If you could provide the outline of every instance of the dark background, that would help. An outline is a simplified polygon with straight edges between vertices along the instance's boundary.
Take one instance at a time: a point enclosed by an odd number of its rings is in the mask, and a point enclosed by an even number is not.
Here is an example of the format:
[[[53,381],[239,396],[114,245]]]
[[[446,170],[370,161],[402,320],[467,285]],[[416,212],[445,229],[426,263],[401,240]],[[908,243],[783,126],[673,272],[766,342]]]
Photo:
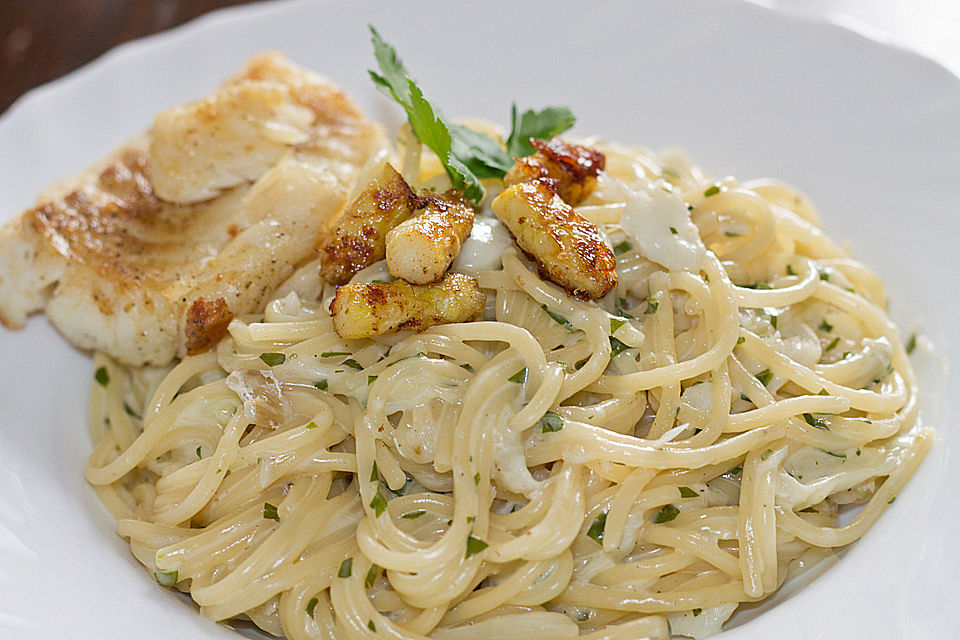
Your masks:
[[[0,0],[0,113],[6,110],[15,99],[31,88],[60,76],[88,62],[119,43],[170,28],[216,8],[247,3],[251,0]]]

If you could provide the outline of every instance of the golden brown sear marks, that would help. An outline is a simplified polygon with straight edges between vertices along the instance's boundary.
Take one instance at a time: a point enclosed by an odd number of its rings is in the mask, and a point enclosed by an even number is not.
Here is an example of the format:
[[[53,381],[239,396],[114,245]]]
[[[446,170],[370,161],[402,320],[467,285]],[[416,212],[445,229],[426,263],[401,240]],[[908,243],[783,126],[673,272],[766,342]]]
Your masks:
[[[605,168],[605,158],[603,154],[587,147],[566,142],[558,138],[548,141],[531,139],[531,143],[538,151],[530,156],[519,158],[503,179],[506,187],[539,179],[547,179],[555,181],[558,194],[568,204],[575,206],[584,200],[595,188],[597,175]]]
[[[338,221],[335,231],[322,248],[321,276],[328,282],[335,285],[344,284],[359,271],[384,258],[386,254],[386,240],[388,232],[397,225],[410,217],[421,204],[421,200],[415,195],[399,173],[389,164],[385,164],[381,170],[346,209]]]
[[[185,321],[186,348],[188,355],[195,355],[209,349],[218,343],[225,334],[233,316],[228,307],[225,299],[221,297],[211,302],[202,296],[196,299],[188,309]]]
[[[439,282],[427,285],[413,285],[401,280],[385,283],[354,283],[339,287],[330,305],[335,330],[339,336],[345,339],[357,339],[392,333],[405,329],[421,331],[436,325],[469,321],[476,318],[482,313],[486,297],[475,278],[460,274],[448,274]]]
[[[595,225],[578,214],[557,194],[553,181],[539,179],[510,186],[493,201],[492,207],[497,216],[508,228],[515,237],[519,246],[538,263],[540,274],[580,298],[601,298],[615,288],[618,282],[615,257],[604,241]]]
[[[389,271],[394,277],[402,279],[412,284],[427,284],[440,280],[458,254],[464,241],[472,230],[475,213],[459,191],[451,190],[440,196],[427,193],[420,195],[425,205],[417,215],[399,224],[388,233],[386,244],[386,257]]]

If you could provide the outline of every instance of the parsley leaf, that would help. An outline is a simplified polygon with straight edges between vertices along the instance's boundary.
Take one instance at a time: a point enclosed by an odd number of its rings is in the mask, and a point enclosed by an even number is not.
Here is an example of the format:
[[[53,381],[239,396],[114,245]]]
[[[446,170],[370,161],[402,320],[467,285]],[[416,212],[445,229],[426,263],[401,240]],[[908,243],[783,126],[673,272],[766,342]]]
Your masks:
[[[563,418],[558,414],[548,410],[540,420],[541,426],[541,432],[545,433],[550,432],[555,432],[561,430],[563,427]]]
[[[607,516],[607,512],[601,512],[593,521],[587,532],[587,536],[595,540],[598,544],[602,544]]]
[[[516,104],[512,104],[511,113],[511,132],[507,140],[507,154],[510,158],[517,157],[523,157],[531,154],[535,151],[529,142],[530,138],[543,139],[550,139],[572,127],[576,119],[569,108],[562,106],[547,107],[538,112],[531,109],[524,112],[518,120]]]
[[[466,546],[465,558],[469,558],[474,555],[483,551],[489,546],[485,541],[468,535]]]

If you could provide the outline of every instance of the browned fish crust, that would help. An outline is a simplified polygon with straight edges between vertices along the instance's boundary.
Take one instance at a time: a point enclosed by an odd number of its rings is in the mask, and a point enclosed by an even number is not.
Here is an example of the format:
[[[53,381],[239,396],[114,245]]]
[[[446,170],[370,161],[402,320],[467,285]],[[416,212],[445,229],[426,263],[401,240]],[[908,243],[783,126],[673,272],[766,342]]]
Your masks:
[[[448,274],[439,282],[426,285],[412,285],[402,280],[384,283],[353,283],[339,287],[329,306],[336,332],[344,339],[356,339],[391,333],[404,329],[421,331],[436,325],[463,322],[477,318],[483,311],[486,297],[476,279],[460,274]]]
[[[226,333],[229,325],[234,316],[229,310],[225,299],[221,297],[211,303],[205,297],[201,296],[192,303],[187,312],[185,324],[186,346],[188,355],[195,355],[211,348],[218,343]]]
[[[594,189],[599,172],[603,170],[605,165],[605,158],[603,154],[587,147],[566,142],[557,137],[549,141],[531,139],[530,142],[538,151],[530,156],[519,158],[504,178],[504,183],[507,187],[524,182],[540,179],[547,179],[555,181],[557,190],[561,198],[569,204],[576,205],[583,201]]]
[[[327,282],[337,285],[344,284],[359,271],[384,258],[386,253],[386,238],[389,231],[398,224],[409,218],[416,210],[426,205],[410,188],[399,173],[390,164],[385,164],[382,170],[347,208],[337,222],[336,228],[321,248],[322,258],[320,274]]]

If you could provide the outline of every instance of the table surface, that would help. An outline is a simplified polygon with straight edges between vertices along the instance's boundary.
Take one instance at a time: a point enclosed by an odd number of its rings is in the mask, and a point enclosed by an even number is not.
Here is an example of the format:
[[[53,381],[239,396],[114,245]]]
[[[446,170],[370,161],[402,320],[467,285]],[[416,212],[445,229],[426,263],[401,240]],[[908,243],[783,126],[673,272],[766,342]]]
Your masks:
[[[219,7],[244,4],[250,0],[0,0],[0,114],[26,90],[56,78],[88,62],[119,43],[170,28]],[[890,41],[915,50],[936,60],[960,76],[960,0],[753,0],[760,4],[777,7],[796,14],[811,16],[824,16],[878,39]]]

